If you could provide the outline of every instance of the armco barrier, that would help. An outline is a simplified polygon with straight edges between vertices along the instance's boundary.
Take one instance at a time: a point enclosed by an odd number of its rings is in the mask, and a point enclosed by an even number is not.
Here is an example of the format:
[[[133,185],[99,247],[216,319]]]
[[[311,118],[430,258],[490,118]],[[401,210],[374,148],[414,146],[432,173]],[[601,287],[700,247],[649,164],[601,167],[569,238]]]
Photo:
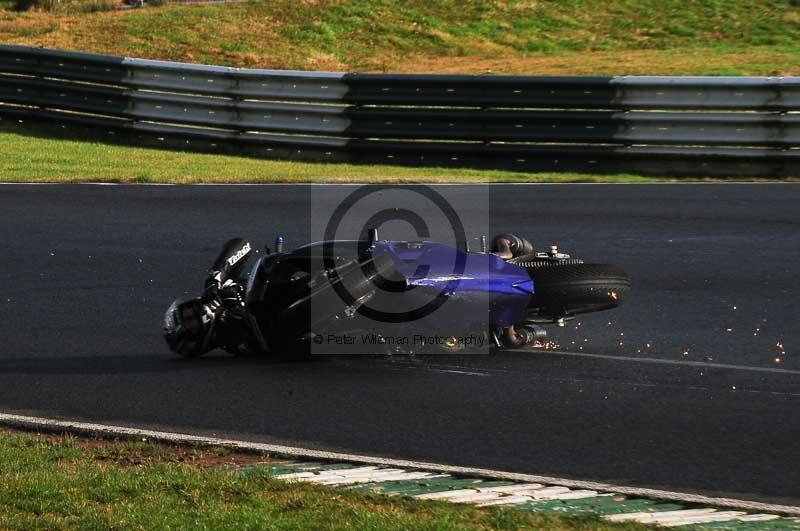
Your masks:
[[[536,77],[356,74],[244,69],[122,58],[17,46],[0,46],[0,121],[46,122],[113,137],[118,141],[296,159],[427,165],[447,165],[546,171],[631,172],[669,175],[800,176],[800,77],[769,78],[707,77]]]

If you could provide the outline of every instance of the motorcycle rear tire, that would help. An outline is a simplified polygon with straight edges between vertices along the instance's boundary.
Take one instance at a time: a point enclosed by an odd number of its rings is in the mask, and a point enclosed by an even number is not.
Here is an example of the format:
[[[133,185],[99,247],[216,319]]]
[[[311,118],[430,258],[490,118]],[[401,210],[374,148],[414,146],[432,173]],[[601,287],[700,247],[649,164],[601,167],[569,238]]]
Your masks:
[[[555,264],[550,266],[531,268],[527,269],[534,282],[534,294],[531,305],[540,308],[540,314],[556,317],[560,317],[604,310],[616,307],[624,301],[631,287],[630,280],[626,272],[617,266],[609,264]]]

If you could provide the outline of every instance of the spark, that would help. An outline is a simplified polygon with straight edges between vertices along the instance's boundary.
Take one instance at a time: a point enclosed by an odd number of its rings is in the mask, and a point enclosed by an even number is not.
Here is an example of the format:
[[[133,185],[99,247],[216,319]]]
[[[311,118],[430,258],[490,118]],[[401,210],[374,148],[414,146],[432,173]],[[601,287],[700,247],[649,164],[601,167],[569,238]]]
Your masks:
[[[621,340],[619,343],[619,346],[623,346],[623,342]]]
[[[783,349],[784,347],[783,343],[782,342],[778,342],[777,344],[776,342],[776,347],[779,349]]]
[[[726,332],[732,332],[732,328],[726,328]]]
[[[560,344],[553,341],[548,340],[543,342],[537,340],[532,344],[532,348],[535,348],[547,350],[554,350],[560,348]]]
[[[687,356],[689,355],[689,351],[688,349],[684,351],[683,352],[683,356]]]
[[[781,363],[781,358],[779,357],[775,357],[774,360],[775,363],[777,364]]]
[[[624,332],[620,332],[620,336],[624,336]]]
[[[651,344],[650,343],[646,343],[646,348],[650,348],[651,346]]]
[[[736,390],[736,386],[734,385],[730,388],[735,391]]]
[[[618,295],[616,292],[612,291],[611,291],[607,294],[609,294],[610,298],[614,300],[618,300]]]

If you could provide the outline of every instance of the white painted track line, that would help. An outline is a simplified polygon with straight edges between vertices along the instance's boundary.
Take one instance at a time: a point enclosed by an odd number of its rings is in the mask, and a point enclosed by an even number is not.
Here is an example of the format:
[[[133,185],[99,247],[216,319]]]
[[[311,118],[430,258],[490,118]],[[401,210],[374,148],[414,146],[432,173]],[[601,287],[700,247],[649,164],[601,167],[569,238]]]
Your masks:
[[[698,516],[717,512],[717,510],[712,508],[705,508],[701,509],[685,509],[673,511],[628,513],[611,515],[605,517],[606,520],[619,522],[628,521],[633,521],[646,523],[656,521],[667,521],[673,519],[687,518],[691,516]]]
[[[447,475],[441,475],[419,472],[400,471],[389,474],[381,474],[344,478],[329,478],[318,480],[315,478],[310,478],[306,481],[332,486],[347,485],[393,481],[407,481],[436,478],[437,477],[450,477]]]
[[[382,470],[375,466],[368,466],[366,467],[361,467],[349,469],[342,469],[323,471],[318,473],[315,477],[320,478],[331,478],[335,477],[340,478],[353,478],[361,476],[365,476],[378,473]],[[400,471],[400,469],[388,469],[392,471]]]
[[[771,514],[751,514],[741,517],[737,517],[737,521],[738,520],[745,522],[755,522],[775,520],[780,518],[780,516]]]
[[[440,492],[413,496],[416,498],[430,500],[441,500],[456,503],[477,503],[498,500],[504,497],[501,494],[492,492],[482,492],[472,489],[465,489],[463,490],[457,490]]]
[[[576,490],[563,493],[557,494],[543,499],[556,500],[573,500],[598,497],[599,493],[595,491],[589,490]],[[535,493],[531,496],[535,498],[536,494]]]
[[[437,474],[429,472],[416,472],[397,469],[370,467],[363,467],[354,469],[340,469],[317,472],[303,472],[283,474],[275,476],[281,479],[291,481],[302,481],[334,486],[389,481],[405,481],[436,478],[441,477],[450,477],[446,474]]]
[[[488,491],[508,494],[521,494],[525,492],[542,489],[545,485],[533,483],[535,484],[524,484],[505,486],[500,486],[483,488],[477,487],[479,491],[488,492]]]
[[[750,366],[686,360],[679,360],[655,358],[600,354],[554,350],[542,352],[543,354],[563,356],[566,357],[574,357],[620,361],[631,363],[642,363],[659,364],[705,368],[712,368],[741,371],[760,372],[764,372],[777,374],[800,375],[800,370],[796,370],[772,367]],[[518,349],[513,349],[514,352],[522,352],[530,354],[537,351]]]
[[[312,477],[316,474],[313,472],[298,472],[294,473],[285,474],[281,475],[281,479],[285,481],[297,481],[304,480],[308,478]]]
[[[607,520],[619,522],[634,522],[655,524],[666,527],[675,527],[696,524],[733,521],[750,522],[757,522],[775,520],[781,518],[777,515],[759,514],[748,515],[740,511],[721,511],[711,508],[695,509],[660,512],[645,512],[611,515],[603,517]]]
[[[382,466],[471,477],[551,485],[605,492],[609,492],[653,499],[734,508],[760,512],[781,513],[793,516],[800,516],[800,506],[779,505],[748,500],[713,497],[695,494],[610,484],[601,482],[578,480],[481,468],[456,466],[425,462],[317,450],[305,448],[152,430],[132,427],[0,413],[0,425],[59,433],[64,432],[97,436],[138,439],[148,439],[174,444],[194,444],[215,445],[243,451],[264,453],[274,456]]]
[[[528,491],[516,492],[511,495],[501,491],[489,489],[472,488],[424,494],[415,496],[421,499],[430,499],[434,500],[441,499],[455,502],[463,500],[476,501],[481,501],[485,498],[487,502],[513,497],[531,501],[561,500],[591,498],[599,496],[596,491],[586,490],[572,490],[562,487],[553,487],[551,488],[532,489]]]
[[[556,486],[554,487],[548,487],[530,492],[527,495],[537,500],[551,499],[555,496],[565,494],[572,491],[570,489],[565,487]]]
[[[675,527],[696,524],[718,522],[724,522],[734,520],[743,515],[744,513],[733,511],[727,512],[718,512],[703,516],[691,517],[681,520],[670,522],[659,522],[659,525],[667,527]]]
[[[461,489],[459,490],[453,490],[443,491],[431,493],[422,494],[414,496],[415,498],[422,499],[430,499],[432,500],[449,498],[453,496],[458,497],[458,496],[474,494],[480,492],[475,489]]]
[[[486,507],[495,506],[512,505],[530,502],[530,497],[524,496],[511,495],[509,496],[505,496],[495,500],[488,501],[477,503],[477,507]]]

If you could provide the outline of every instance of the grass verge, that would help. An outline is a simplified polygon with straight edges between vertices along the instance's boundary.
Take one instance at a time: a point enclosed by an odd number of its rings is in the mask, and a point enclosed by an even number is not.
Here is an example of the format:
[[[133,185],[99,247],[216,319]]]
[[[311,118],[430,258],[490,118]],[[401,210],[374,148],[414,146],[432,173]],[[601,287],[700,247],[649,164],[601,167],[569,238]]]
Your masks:
[[[647,529],[641,525],[607,523],[596,517],[566,517],[506,509],[483,509],[447,503],[356,493],[350,491],[275,480],[257,467],[245,473],[233,473],[219,466],[223,462],[236,462],[237,456],[221,448],[181,448],[145,442],[98,441],[65,436],[37,435],[0,429],[0,528],[130,528],[153,529],[169,528],[270,529],[524,529]]]
[[[105,12],[69,13],[93,6],[100,0],[66,0],[57,4],[66,10],[17,12],[0,0],[0,42],[32,45],[149,58],[254,67],[372,71],[598,75],[653,74],[686,75],[784,75],[800,73],[800,3],[796,0],[613,0],[506,1],[412,0],[275,0],[225,4],[167,5],[162,7]]]
[[[479,183],[608,183],[675,182],[673,178],[640,176],[627,174],[603,175],[572,173],[530,173],[462,168],[420,167],[301,162],[164,150],[87,141],[40,137],[25,131],[0,130],[0,182],[37,183],[78,183],[82,182],[191,184],[202,183],[308,183],[315,182],[338,183],[452,183],[462,184]],[[702,180],[730,182],[752,180],[731,177]],[[680,183],[701,180],[681,178]]]

